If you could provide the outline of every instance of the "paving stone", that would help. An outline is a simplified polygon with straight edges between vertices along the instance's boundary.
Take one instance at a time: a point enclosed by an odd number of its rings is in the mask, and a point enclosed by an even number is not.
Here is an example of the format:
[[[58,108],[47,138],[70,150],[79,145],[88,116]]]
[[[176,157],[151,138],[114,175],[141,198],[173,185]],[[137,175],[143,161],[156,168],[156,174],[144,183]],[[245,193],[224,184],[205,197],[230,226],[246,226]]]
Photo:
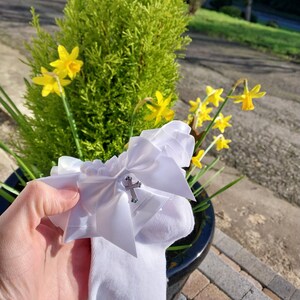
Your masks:
[[[210,283],[210,282],[198,269],[191,274],[184,287],[182,291],[182,292],[187,298],[192,299]]]
[[[273,280],[269,283],[268,288],[269,289],[276,294],[281,298],[285,300],[289,300],[292,296],[295,293],[296,289],[293,285],[282,277],[278,275],[276,275]]]
[[[300,291],[298,288],[294,293],[290,299],[293,300],[300,300]]]
[[[266,288],[264,288],[263,291],[270,299],[275,300],[281,300],[278,296],[268,289]]]
[[[255,288],[251,288],[241,299],[242,300],[270,300],[270,299],[267,295]]]
[[[259,283],[261,282],[259,282],[247,273],[245,271],[241,271],[240,274],[243,276],[250,282],[258,289],[261,291],[263,290],[262,285]]]
[[[239,252],[236,253],[232,259],[237,263],[239,264],[242,269],[243,269],[253,277],[259,281],[264,286],[268,286],[268,285],[274,278],[277,274],[271,269],[266,265],[263,263],[252,254],[248,251],[246,249],[242,248]]]
[[[178,300],[187,300],[187,298],[182,294],[181,293],[177,299]]]
[[[221,258],[214,253],[210,251],[202,263],[200,264],[199,268],[202,273],[210,279],[210,281],[214,283],[229,296],[233,299],[237,299],[240,300],[252,287],[255,288],[252,284],[247,281],[244,277],[227,265],[225,263]]]
[[[212,245],[210,248],[210,250],[214,252],[215,254],[219,255],[221,253],[216,247]]]
[[[235,271],[240,272],[241,270],[240,266],[233,261],[225,255],[223,253],[220,255],[219,256],[224,262],[235,270]]]
[[[218,241],[215,245],[218,249],[229,257],[231,258],[234,257],[235,254],[243,248],[240,244],[232,239],[228,236],[224,234],[223,238]]]
[[[205,289],[198,294],[199,295],[192,300],[230,300],[230,298],[223,292],[219,289],[213,284],[209,284]]]
[[[217,228],[215,228],[214,236],[213,241],[213,245],[215,245],[219,243],[222,239],[226,237],[226,234],[222,232],[222,231]]]

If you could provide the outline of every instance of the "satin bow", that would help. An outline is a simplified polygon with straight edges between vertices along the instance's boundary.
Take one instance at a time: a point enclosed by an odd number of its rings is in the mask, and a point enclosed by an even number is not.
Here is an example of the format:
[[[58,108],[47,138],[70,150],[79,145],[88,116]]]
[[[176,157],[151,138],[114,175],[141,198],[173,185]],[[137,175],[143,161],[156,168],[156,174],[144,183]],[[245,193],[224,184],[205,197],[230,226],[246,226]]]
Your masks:
[[[58,166],[52,168],[50,177],[41,178],[40,180],[56,188],[77,187],[80,193],[80,199],[76,206],[66,213],[50,217],[52,222],[63,229],[65,242],[86,237],[103,237],[136,257],[135,237],[143,227],[161,208],[169,198],[178,196],[194,200],[193,194],[185,178],[185,172],[181,167],[188,166],[194,149],[194,139],[189,133],[191,128],[181,121],[173,121],[158,129],[143,131],[139,137],[132,137],[129,142],[128,150],[117,157],[113,157],[103,164],[99,159],[92,162],[83,162],[77,158],[62,156],[58,161]]]

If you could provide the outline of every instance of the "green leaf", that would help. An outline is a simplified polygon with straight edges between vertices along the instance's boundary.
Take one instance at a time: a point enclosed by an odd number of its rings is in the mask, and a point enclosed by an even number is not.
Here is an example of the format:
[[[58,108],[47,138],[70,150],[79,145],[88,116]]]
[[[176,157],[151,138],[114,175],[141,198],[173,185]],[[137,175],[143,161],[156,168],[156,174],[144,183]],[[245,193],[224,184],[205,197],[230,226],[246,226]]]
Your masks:
[[[203,211],[204,209],[202,208],[207,206],[207,203],[209,207],[209,204],[210,198],[205,198],[207,199],[202,200],[201,203],[200,203],[197,205],[193,207],[193,212],[195,213],[199,211]]]
[[[212,176],[203,184],[201,184],[201,187],[197,190],[194,192],[195,197],[199,195],[203,189],[208,187],[210,183],[211,182],[219,175],[222,173],[225,168],[226,167],[223,167],[220,169]]]
[[[0,148],[1,148],[6,152],[15,158],[19,166],[25,173],[29,175],[29,176],[32,180],[36,179],[35,175],[33,173],[30,169],[17,154],[13,151],[6,145],[1,141],[0,142]]]
[[[210,208],[210,203],[206,203],[208,202],[204,203],[203,205],[200,205],[202,206],[197,208],[199,209],[193,209],[193,212],[196,213],[205,211],[209,206]]]
[[[31,128],[26,120],[24,116],[20,111],[12,100],[7,94],[1,86],[0,87],[0,92],[4,97],[3,99],[0,95],[0,101],[1,105],[5,108],[12,118],[17,122],[19,126],[24,127],[24,130],[31,130]]]
[[[8,202],[12,203],[15,199],[15,197],[14,197],[7,192],[3,189],[0,189],[0,196],[6,199]]]
[[[187,249],[191,247],[192,245],[193,244],[189,244],[187,245],[175,246],[171,246],[167,248],[167,251],[179,251]]]
[[[213,168],[220,159],[220,157],[215,158],[209,165],[208,165],[203,168],[203,170],[200,170],[192,179],[192,181],[188,184],[191,186],[193,186],[206,172]]]
[[[245,177],[244,176],[240,176],[240,177],[235,180],[234,180],[217,191],[217,192],[210,196],[210,200],[211,199],[225,191],[229,188],[236,184],[241,180]]]
[[[19,195],[19,191],[18,191],[10,186],[2,182],[0,182],[0,188],[3,189],[4,189],[9,192],[17,196]]]

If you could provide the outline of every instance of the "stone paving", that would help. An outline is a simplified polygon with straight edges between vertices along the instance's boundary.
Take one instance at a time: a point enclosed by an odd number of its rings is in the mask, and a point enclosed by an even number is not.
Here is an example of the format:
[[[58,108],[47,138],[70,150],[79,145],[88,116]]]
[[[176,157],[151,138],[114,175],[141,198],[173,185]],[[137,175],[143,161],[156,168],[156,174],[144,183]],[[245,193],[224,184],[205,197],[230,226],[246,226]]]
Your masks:
[[[266,300],[270,299],[275,300],[283,299],[288,300],[300,300],[300,290],[295,288],[293,285],[278,274],[243,247],[220,230],[216,229],[212,247],[204,260],[199,266],[191,275],[185,285],[179,300],[185,300],[189,299],[198,300],[225,300],[229,299],[240,300]]]

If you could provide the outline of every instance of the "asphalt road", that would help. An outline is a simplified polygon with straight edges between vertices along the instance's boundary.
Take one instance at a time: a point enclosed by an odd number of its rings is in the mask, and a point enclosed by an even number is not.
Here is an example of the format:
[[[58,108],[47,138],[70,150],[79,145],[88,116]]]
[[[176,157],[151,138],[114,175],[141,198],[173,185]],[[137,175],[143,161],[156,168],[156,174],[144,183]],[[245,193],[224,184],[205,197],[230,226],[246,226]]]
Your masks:
[[[253,13],[254,14],[255,14],[260,22],[266,23],[269,21],[274,21],[282,28],[286,28],[298,31],[300,31],[300,16],[298,21],[285,18],[281,17],[280,16],[264,12],[254,10]]]
[[[46,25],[53,25],[55,17],[58,17],[62,15],[62,11],[67,0],[4,0],[0,0],[0,18],[1,22],[16,22],[22,24],[28,24],[31,20],[31,15],[30,11],[31,7],[34,7],[36,11],[41,17],[41,24]]]

